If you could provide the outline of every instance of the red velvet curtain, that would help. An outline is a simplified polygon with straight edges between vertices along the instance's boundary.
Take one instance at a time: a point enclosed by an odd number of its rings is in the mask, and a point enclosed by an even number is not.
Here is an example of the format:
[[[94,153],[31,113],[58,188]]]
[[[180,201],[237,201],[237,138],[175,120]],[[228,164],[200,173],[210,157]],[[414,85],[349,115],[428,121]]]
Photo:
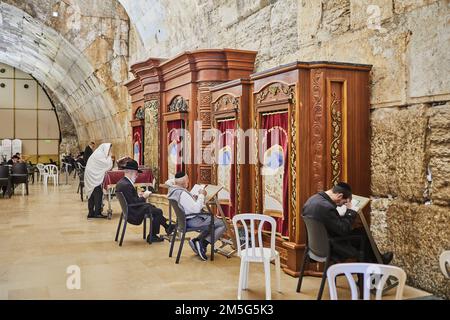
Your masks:
[[[287,136],[288,128],[288,112],[280,113],[263,115],[262,120],[262,129],[267,129],[266,138],[262,146],[264,152],[277,143],[283,148],[284,170],[282,191],[283,193],[283,218],[274,218],[277,222],[277,232],[281,233],[284,236],[289,236],[289,232],[288,201],[288,174],[289,176],[288,167],[288,134]]]
[[[142,144],[143,138],[143,127],[141,126],[136,126],[138,127],[133,127],[133,159],[137,161],[139,165],[143,165],[143,142]]]
[[[183,160],[183,156],[182,152],[183,152],[181,144],[182,142],[181,130],[184,126],[183,120],[174,120],[167,122],[168,132],[168,148],[173,142],[176,143],[176,150],[168,150],[168,161],[170,161],[170,153],[171,151],[176,153],[176,172],[182,171],[184,167]]]
[[[220,137],[219,146],[219,150],[226,146],[229,146],[231,150],[230,159],[219,159],[219,165],[223,161],[230,161],[231,165],[230,180],[229,182],[230,184],[228,189],[230,193],[229,205],[222,204],[222,208],[224,213],[226,217],[231,218],[235,215],[236,210],[235,205],[236,180],[235,178],[236,172],[235,149],[234,135],[235,125],[235,119],[229,119],[231,120],[221,121],[217,123],[217,129],[221,132]]]

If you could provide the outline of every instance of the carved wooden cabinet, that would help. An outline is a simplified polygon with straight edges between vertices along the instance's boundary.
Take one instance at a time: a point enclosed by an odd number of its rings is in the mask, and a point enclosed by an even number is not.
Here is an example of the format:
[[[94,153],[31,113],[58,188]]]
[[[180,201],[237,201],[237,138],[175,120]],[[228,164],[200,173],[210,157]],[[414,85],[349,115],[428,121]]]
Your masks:
[[[256,212],[273,216],[277,221],[277,247],[281,254],[283,268],[290,275],[297,276],[305,245],[306,236],[301,214],[303,204],[314,193],[329,188],[340,180],[349,182],[355,194],[369,197],[370,179],[369,95],[369,74],[372,66],[330,62],[296,62],[253,74],[256,52],[226,49],[186,52],[168,60],[152,58],[132,66],[131,70],[136,78],[127,84],[132,100],[134,114],[142,107],[144,116],[144,160],[153,170],[160,183],[164,183],[168,176],[183,168],[189,175],[192,183],[224,183],[226,174],[232,182],[222,200],[224,206],[233,207],[228,215],[245,212]],[[205,163],[205,158],[193,164],[195,157],[207,155],[211,140],[202,138],[202,134],[213,127],[219,130],[218,136],[226,143],[209,155],[220,160],[214,164]],[[228,130],[238,130],[245,133],[247,129],[253,129],[248,144],[226,139]],[[187,137],[176,134],[178,128],[188,129],[191,143],[187,148]],[[167,161],[182,149],[182,162]],[[195,149],[194,139],[201,142],[199,148]],[[231,158],[237,163],[226,166]],[[201,125],[196,128],[196,121],[201,121]]]
[[[212,100],[212,126],[218,130],[218,143],[215,149],[217,153],[215,163],[212,168],[212,183],[220,185],[224,188],[219,194],[219,198],[224,212],[227,217],[232,218],[235,214],[251,212],[251,197],[248,196],[250,188],[250,165],[248,161],[249,146],[244,139],[239,139],[238,135],[243,138],[246,130],[250,129],[252,124],[250,115],[251,101],[251,83],[249,79],[236,79],[211,88]]]
[[[129,85],[139,82],[142,88],[144,97],[144,108],[152,111],[145,112],[145,137],[158,135],[158,147],[151,148],[151,153],[158,156],[158,166],[154,160],[153,166],[160,171],[156,173],[159,183],[164,183],[169,176],[178,170],[185,170],[190,177],[191,183],[211,183],[211,164],[195,163],[195,157],[202,156],[204,149],[210,142],[202,141],[198,150],[195,149],[195,140],[200,137],[195,135],[201,132],[195,130],[196,121],[201,121],[201,125],[197,129],[206,130],[211,128],[211,96],[210,87],[230,80],[249,76],[254,70],[254,63],[257,52],[229,49],[210,49],[189,52],[185,52],[169,60],[157,59],[152,59],[133,65],[131,70],[137,79]],[[190,142],[187,136],[182,136],[177,133],[180,128],[186,129],[190,135]],[[169,161],[170,156],[175,158],[175,151],[181,156],[176,163]]]
[[[266,134],[260,135],[256,151],[261,158],[260,162],[252,167],[253,185],[249,190],[253,191],[253,210],[274,216],[277,221],[278,228],[277,247],[281,252],[283,270],[294,276],[298,276],[300,262],[303,255],[306,237],[304,225],[301,218],[302,206],[309,197],[319,191],[327,189],[339,181],[347,181],[352,187],[355,194],[369,196],[370,180],[369,91],[369,76],[371,66],[328,62],[296,62],[251,75],[253,83],[251,117],[254,129],[266,129]],[[270,135],[275,132],[279,137],[280,143],[273,143],[275,139]]]

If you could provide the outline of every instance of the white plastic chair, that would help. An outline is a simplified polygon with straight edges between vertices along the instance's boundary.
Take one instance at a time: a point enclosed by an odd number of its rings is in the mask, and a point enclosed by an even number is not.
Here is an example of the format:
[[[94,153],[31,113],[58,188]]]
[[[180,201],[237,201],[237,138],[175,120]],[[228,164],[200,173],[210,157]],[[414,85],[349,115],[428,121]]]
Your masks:
[[[441,253],[440,258],[440,267],[442,272],[447,279],[450,279],[450,273],[449,275],[450,265],[450,249],[449,251],[445,251]]]
[[[45,173],[44,174],[44,185],[47,185],[49,177],[50,178],[54,179],[53,180],[54,185],[59,185],[59,174],[58,169],[56,165],[45,165],[44,168]]]
[[[248,289],[249,267],[250,262],[263,263],[264,267],[265,277],[266,301],[271,299],[271,287],[270,264],[272,260],[275,260],[277,286],[278,292],[281,292],[281,285],[280,280],[281,276],[280,259],[280,255],[275,249],[275,239],[276,221],[270,216],[259,214],[239,214],[234,216],[232,220],[233,222],[237,243],[237,244],[241,244],[241,240],[239,236],[238,227],[238,223],[241,223],[245,232],[245,243],[242,245],[238,245],[238,255],[241,259],[240,272],[238,290],[238,298],[240,301],[242,290]],[[264,248],[262,240],[262,229],[265,222],[269,223],[271,228],[270,233],[270,248]],[[255,239],[255,224],[258,224],[257,237],[258,235],[258,244]],[[248,227],[248,222],[250,226],[250,230]]]
[[[350,286],[351,292],[352,300],[358,300],[358,288],[352,274],[363,274],[363,281],[364,285],[363,300],[370,300],[370,289],[376,289],[375,300],[381,300],[384,287],[388,278],[392,276],[398,279],[398,284],[396,290],[395,300],[401,300],[403,296],[403,292],[406,281],[406,273],[401,268],[388,265],[365,263],[342,263],[333,265],[328,269],[327,274],[328,284],[330,292],[330,300],[338,300],[336,285],[336,276],[344,274],[345,275]]]
[[[41,163],[37,163],[39,164],[36,164],[36,168],[37,168],[39,173],[38,180],[39,181],[43,181],[43,178],[45,174],[45,170],[44,169],[45,165]]]

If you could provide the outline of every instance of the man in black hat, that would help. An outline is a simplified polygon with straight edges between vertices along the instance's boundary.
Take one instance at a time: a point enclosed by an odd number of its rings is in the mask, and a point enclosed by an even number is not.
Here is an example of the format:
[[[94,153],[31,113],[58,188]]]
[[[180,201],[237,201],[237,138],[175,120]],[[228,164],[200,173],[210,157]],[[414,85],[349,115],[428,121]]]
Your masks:
[[[164,240],[159,234],[161,225],[163,226],[168,234],[172,233],[175,227],[174,225],[169,226],[167,223],[167,219],[163,216],[162,210],[145,201],[151,193],[142,193],[138,194],[134,185],[139,173],[143,173],[138,168],[138,163],[134,160],[129,160],[122,168],[125,172],[125,176],[116,184],[116,192],[122,192],[129,206],[128,213],[128,223],[135,225],[140,225],[143,221],[145,214],[152,212],[153,217],[152,230],[152,238],[147,237],[147,242],[160,242]],[[135,205],[140,204],[142,205]]]

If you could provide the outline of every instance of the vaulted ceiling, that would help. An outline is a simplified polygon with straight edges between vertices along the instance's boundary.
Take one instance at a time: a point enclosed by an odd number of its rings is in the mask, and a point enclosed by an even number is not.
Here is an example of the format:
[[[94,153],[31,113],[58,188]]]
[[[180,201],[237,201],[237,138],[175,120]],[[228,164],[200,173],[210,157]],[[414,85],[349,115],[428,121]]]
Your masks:
[[[99,2],[97,7],[88,6],[81,0],[49,1],[10,1],[0,1],[0,62],[8,64],[31,74],[51,91],[55,103],[63,105],[73,120],[80,142],[95,140],[123,141],[127,133],[128,117],[127,119],[128,99],[126,89],[121,85],[127,80],[128,60],[128,16],[119,3],[113,0]],[[53,12],[58,12],[58,17],[52,16]]]

